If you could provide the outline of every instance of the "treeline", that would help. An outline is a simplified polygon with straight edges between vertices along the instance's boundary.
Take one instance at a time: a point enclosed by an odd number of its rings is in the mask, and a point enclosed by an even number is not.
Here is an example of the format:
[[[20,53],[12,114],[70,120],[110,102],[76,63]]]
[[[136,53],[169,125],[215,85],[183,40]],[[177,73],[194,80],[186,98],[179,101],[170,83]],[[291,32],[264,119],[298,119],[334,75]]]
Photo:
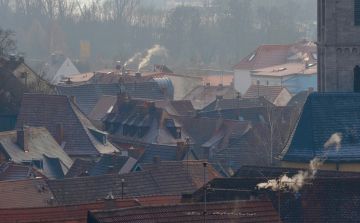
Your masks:
[[[76,0],[0,0],[0,27],[9,28],[15,31],[19,51],[26,53],[26,58],[43,59],[53,53],[60,52],[73,59],[80,59],[80,40],[91,40],[91,55],[89,59],[94,68],[101,68],[116,61],[126,61],[138,52],[143,52],[157,44],[165,47],[168,51],[168,57],[153,57],[154,63],[162,63],[175,67],[187,66],[221,68],[228,69],[258,46],[262,44],[281,44],[294,42],[306,38],[314,38],[316,23],[316,0],[214,0],[202,7],[179,6],[173,9],[165,11],[150,4],[145,0],[119,0],[87,1],[82,4]]]

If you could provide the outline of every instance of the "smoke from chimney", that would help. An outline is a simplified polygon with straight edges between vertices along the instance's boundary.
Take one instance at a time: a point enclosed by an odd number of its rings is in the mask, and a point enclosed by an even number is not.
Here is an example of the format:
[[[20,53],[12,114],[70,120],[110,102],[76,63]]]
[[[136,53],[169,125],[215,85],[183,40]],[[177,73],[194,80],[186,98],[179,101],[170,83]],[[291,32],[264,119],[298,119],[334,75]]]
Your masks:
[[[147,66],[149,63],[152,56],[155,55],[168,57],[168,50],[164,47],[156,44],[155,46],[147,51],[147,56],[144,58],[143,58],[138,67],[138,71],[139,70],[145,66]]]
[[[141,52],[138,52],[134,54],[130,59],[126,61],[123,67],[124,67],[131,63],[136,59],[141,59],[142,55]]]

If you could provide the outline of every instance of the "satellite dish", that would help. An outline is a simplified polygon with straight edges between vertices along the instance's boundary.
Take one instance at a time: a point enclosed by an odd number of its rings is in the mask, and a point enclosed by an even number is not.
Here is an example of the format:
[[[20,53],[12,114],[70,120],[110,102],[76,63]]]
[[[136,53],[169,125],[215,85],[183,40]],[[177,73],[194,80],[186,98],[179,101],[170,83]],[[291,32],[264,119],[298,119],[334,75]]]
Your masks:
[[[119,70],[121,69],[121,66],[120,65],[116,65],[116,69]]]

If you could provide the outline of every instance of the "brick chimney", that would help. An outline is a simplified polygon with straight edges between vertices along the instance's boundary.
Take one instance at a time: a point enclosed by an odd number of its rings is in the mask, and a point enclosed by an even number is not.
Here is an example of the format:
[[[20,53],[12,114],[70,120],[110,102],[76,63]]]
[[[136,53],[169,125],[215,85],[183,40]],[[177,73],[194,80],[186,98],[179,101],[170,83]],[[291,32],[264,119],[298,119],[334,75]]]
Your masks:
[[[28,137],[28,130],[22,129],[24,130],[18,130],[17,133],[17,142],[22,149],[26,152],[29,152]]]
[[[61,146],[61,145],[63,141],[63,125],[61,124],[57,124],[56,129],[56,139],[57,143]]]
[[[216,117],[216,131],[219,131],[222,125],[223,121],[223,120],[222,116],[220,112],[219,111]]]
[[[104,210],[111,210],[116,209],[116,200],[113,196],[111,191],[110,189],[109,195],[104,198]]]
[[[147,102],[147,104],[150,111],[151,109],[155,108],[155,102],[154,101],[151,101]]]
[[[185,143],[183,142],[177,142],[177,149],[176,160],[182,160],[185,152]]]
[[[181,203],[193,203],[193,200],[192,193],[186,192],[184,193],[182,193]]]
[[[154,156],[153,159],[153,163],[156,164],[161,164],[161,157],[159,156]]]
[[[140,149],[138,148],[133,148],[131,147],[128,151],[128,156],[129,156],[135,159],[139,159],[140,155]]]

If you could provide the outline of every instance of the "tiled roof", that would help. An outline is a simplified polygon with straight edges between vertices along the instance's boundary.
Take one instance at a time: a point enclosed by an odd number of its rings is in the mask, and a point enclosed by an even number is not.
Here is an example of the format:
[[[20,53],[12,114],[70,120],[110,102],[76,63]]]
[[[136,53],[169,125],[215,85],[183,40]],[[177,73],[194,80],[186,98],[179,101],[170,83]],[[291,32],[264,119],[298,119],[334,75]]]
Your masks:
[[[218,99],[213,102],[207,106],[203,109],[200,111],[210,111],[219,110],[230,109],[245,108],[255,107],[264,106],[274,106],[273,104],[263,97],[259,97],[261,98],[249,98],[229,99]]]
[[[205,107],[211,103],[216,100],[216,96],[223,96],[224,98],[229,97],[227,98],[236,97],[237,92],[233,87],[229,86],[203,86],[201,85],[196,87],[183,98],[182,100],[190,100],[195,108],[197,109],[201,109]]]
[[[148,171],[155,172],[174,178],[173,180],[174,186],[178,187],[181,184],[187,185],[189,183],[197,188],[201,188],[204,184],[204,172],[203,161],[197,161],[191,160],[187,161],[163,161],[159,164],[149,163],[143,163],[139,164],[144,171]],[[221,176],[209,163],[206,167],[206,183],[214,178],[221,178]],[[184,179],[188,179],[185,184]],[[188,190],[189,193],[194,190]]]
[[[177,101],[170,101],[169,104],[174,108],[178,115],[188,115],[188,112],[195,112],[195,110],[190,100],[181,100]]]
[[[89,175],[91,176],[102,175],[107,174],[109,170],[109,166],[111,166],[115,169],[114,156],[116,157],[116,172],[122,174],[120,173],[125,173],[130,172],[132,168],[133,168],[137,161],[134,158],[126,156],[122,156],[110,154],[104,154],[99,160],[93,168],[89,171]]]
[[[142,83],[124,83],[125,92],[132,98],[144,99],[157,100],[166,100],[166,99],[157,82],[144,82]]]
[[[291,105],[293,106],[295,105],[299,107],[300,108],[302,108],[304,105],[310,93],[313,93],[309,91],[300,91],[300,92],[293,96],[290,100],[287,105]]]
[[[303,108],[302,113],[296,125],[288,142],[280,156],[284,161],[307,162],[316,157],[326,157],[326,162],[360,162],[360,146],[358,133],[360,129],[358,125],[360,113],[360,93],[313,93],[309,95]],[[340,137],[339,142],[333,140],[334,137]]]
[[[80,177],[81,174],[86,173],[86,171],[90,171],[96,163],[94,162],[89,161],[78,158],[76,158],[76,159],[71,167],[67,173],[65,177],[65,178],[69,178]]]
[[[56,89],[58,94],[62,95],[75,96],[76,105],[87,115],[90,113],[93,108],[103,95],[111,95],[115,96],[120,92],[120,88],[118,84],[84,84],[84,85],[65,87],[67,86],[57,86]]]
[[[275,100],[280,96],[281,96],[283,90],[285,89],[288,93],[290,96],[290,94],[286,88],[287,87],[281,86],[274,86],[256,85],[251,85],[243,97],[244,98],[259,98],[257,97],[261,96],[265,97],[268,100],[273,103],[275,103]]]
[[[97,138],[95,132],[106,135],[106,133],[99,132],[93,124],[67,96],[59,95],[31,94],[23,94],[22,103],[15,128],[20,129],[23,125],[32,126],[45,126],[54,138],[56,138],[56,132],[57,124],[63,124],[63,141],[62,145],[65,152],[71,156],[81,156],[96,155],[114,152],[118,150],[113,144],[107,141],[105,144]]]
[[[103,95],[95,105],[92,109],[88,116],[91,120],[101,120],[111,111],[115,104],[117,100],[117,96],[115,96]]]
[[[317,49],[312,41],[308,41],[305,43],[302,41],[291,44],[283,45],[263,45],[258,48],[247,56],[242,60],[232,67],[232,69],[249,70],[261,69],[262,68],[269,67],[286,63],[288,58],[294,55],[299,54],[301,59],[306,54],[307,57],[309,57],[309,63],[317,62],[311,57],[311,52],[317,52]]]
[[[202,148],[201,146],[203,145],[215,136],[223,136],[222,140],[219,143],[217,150],[225,149],[229,144],[229,138],[231,134],[244,135],[248,130],[251,124],[247,121],[226,120],[222,120],[222,124],[218,132],[216,129],[216,119],[204,118],[193,117],[185,116],[173,116],[177,121],[181,123],[184,129],[197,144],[193,146],[198,155],[203,156]]]
[[[49,188],[47,183],[46,183],[45,179],[41,178],[32,178],[30,179],[26,179],[10,181],[0,181],[0,208],[11,207],[26,207],[41,206],[45,206],[58,203],[57,202],[52,192]]]
[[[190,204],[180,204],[164,206],[148,206],[136,208],[130,208],[106,211],[90,211],[88,217],[88,222],[98,222],[100,223],[105,222],[109,223],[116,222],[177,222],[200,222],[204,221],[203,210],[204,212],[204,203],[192,203]],[[278,222],[278,216],[271,203],[269,200],[262,200],[260,201],[248,201],[226,202],[221,202],[207,203],[207,209],[206,222]]]
[[[25,179],[33,177],[37,177],[46,178],[40,171],[38,171],[32,167],[20,164],[11,163],[7,163],[0,167],[0,181],[17,180],[21,179]]]
[[[179,159],[177,156],[178,150],[178,149],[177,145],[167,145],[157,144],[151,143],[145,150],[138,160],[138,163],[152,163],[153,161],[153,157],[158,156],[160,156],[162,161],[173,161],[186,159],[187,154],[188,154],[186,150]],[[189,153],[191,153],[192,152],[190,148]]]
[[[11,160],[16,163],[31,162],[35,165],[32,166],[39,171],[41,170],[44,175],[50,178],[62,178],[67,171],[71,166],[73,162],[70,158],[64,151],[57,143],[47,130],[46,128],[42,127],[36,128],[25,128],[25,135],[27,131],[28,143],[28,152],[25,152],[23,148],[18,144],[17,131],[13,131],[3,132],[0,133],[0,150],[5,154],[6,158]]]

